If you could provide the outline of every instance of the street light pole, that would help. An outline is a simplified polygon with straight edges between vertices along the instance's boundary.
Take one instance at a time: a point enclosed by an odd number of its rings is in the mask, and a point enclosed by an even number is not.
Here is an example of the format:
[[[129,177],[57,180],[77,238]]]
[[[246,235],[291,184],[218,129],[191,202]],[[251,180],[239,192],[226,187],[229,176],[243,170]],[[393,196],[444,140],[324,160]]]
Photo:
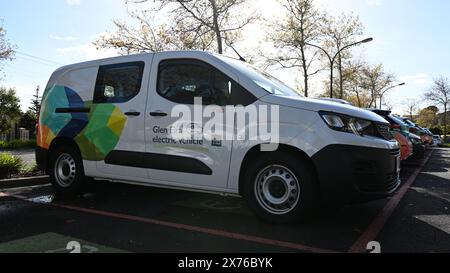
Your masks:
[[[333,90],[334,70],[334,64],[336,60],[336,59],[340,54],[343,51],[351,47],[366,43],[373,41],[373,38],[368,38],[358,42],[342,47],[344,48],[339,49],[337,53],[333,57],[323,48],[314,44],[306,43],[305,44],[319,49],[324,52],[327,57],[328,57],[330,64],[330,98],[333,98]]]
[[[382,110],[382,101],[384,94],[385,94],[390,90],[394,89],[394,88],[406,85],[407,84],[403,82],[403,83],[398,84],[390,87],[386,89],[386,90],[380,93],[380,110]]]

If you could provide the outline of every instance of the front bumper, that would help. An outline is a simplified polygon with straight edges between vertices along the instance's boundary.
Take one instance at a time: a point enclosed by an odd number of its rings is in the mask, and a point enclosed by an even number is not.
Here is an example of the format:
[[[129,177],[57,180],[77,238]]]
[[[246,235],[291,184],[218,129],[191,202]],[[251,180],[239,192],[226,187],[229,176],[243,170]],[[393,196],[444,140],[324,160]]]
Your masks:
[[[312,158],[316,168],[318,177],[320,184],[320,190],[322,201],[327,202],[352,203],[363,202],[380,199],[387,197],[396,191],[400,184],[400,149],[393,150],[358,146],[344,145],[331,145],[326,147],[315,155]]]

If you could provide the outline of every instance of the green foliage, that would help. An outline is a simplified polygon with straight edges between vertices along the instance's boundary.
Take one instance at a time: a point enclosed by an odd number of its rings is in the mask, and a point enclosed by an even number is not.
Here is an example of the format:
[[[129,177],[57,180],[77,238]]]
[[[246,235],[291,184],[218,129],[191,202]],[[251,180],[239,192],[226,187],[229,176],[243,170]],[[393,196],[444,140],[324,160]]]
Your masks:
[[[34,140],[24,141],[16,140],[8,142],[2,141],[0,141],[0,149],[7,150],[21,149],[30,148],[35,148],[36,146],[36,140],[32,139]]]
[[[14,174],[18,174],[21,170],[23,166],[23,162],[21,158],[16,156],[14,156],[9,153],[0,153],[0,178],[5,178],[9,177]]]
[[[431,130],[430,131],[435,135],[443,135],[443,129],[439,127],[433,127],[429,129]]]
[[[30,110],[28,111],[22,115],[19,121],[19,126],[20,128],[24,128],[30,132],[30,137],[35,136],[35,134],[37,119],[36,114]]]
[[[24,176],[28,175],[32,175],[37,173],[39,172],[38,165],[37,166],[36,162],[32,162],[34,163],[25,166],[21,169],[20,174]]]
[[[11,129],[12,122],[16,121],[20,118],[21,114],[20,105],[20,99],[18,98],[14,89],[7,89],[3,87],[0,87],[0,132],[6,132]]]
[[[15,52],[14,50],[15,46],[10,44],[7,38],[6,37],[6,31],[3,26],[3,22],[0,18],[0,61],[8,60],[12,60],[14,56]]]
[[[36,121],[37,119],[39,114],[41,102],[42,99],[40,95],[40,86],[37,86],[35,93],[33,96],[33,98],[31,101],[31,105],[27,113],[30,112],[34,117]]]
[[[425,128],[429,128],[436,125],[437,123],[437,111],[434,109],[430,107],[428,108],[426,108],[420,111],[419,116],[417,120],[417,122],[420,126]]]

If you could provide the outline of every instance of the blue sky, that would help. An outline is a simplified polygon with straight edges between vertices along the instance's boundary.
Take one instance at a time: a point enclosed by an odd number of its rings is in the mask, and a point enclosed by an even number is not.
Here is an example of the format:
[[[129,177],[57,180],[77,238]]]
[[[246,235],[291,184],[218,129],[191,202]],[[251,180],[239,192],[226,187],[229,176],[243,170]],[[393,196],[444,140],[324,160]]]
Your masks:
[[[114,30],[112,19],[127,19],[125,0],[43,0],[39,1],[21,0],[0,0],[0,18],[4,20],[4,26],[8,32],[7,36],[18,48],[17,58],[12,62],[3,65],[6,76],[0,83],[2,86],[16,87],[25,109],[26,109],[36,86],[40,84],[43,89],[51,73],[60,65],[115,55],[111,50],[98,52],[91,43],[102,33],[108,30]],[[383,63],[386,70],[397,75],[399,82],[405,81],[408,85],[394,90],[388,97],[396,112],[400,113],[404,112],[404,101],[409,98],[420,98],[424,91],[431,86],[432,79],[440,75],[450,76],[450,15],[450,1],[444,0],[318,0],[318,4],[333,14],[351,11],[358,15],[366,27],[365,36],[374,38],[374,42],[354,51],[356,55],[361,54],[371,63]],[[262,9],[263,14],[270,17],[277,16],[279,11],[272,1],[259,0],[258,6]],[[276,75],[291,84],[295,83],[294,74],[286,71],[275,71]],[[313,88],[318,90],[322,87],[320,80],[327,77],[327,71],[313,80]],[[251,40],[257,40],[263,33],[256,31],[248,31],[246,35]]]

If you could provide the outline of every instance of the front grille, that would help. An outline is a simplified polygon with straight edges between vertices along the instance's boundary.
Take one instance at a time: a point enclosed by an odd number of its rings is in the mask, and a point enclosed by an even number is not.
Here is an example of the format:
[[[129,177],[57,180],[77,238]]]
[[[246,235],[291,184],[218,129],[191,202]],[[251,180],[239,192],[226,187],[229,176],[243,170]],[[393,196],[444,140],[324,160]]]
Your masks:
[[[395,139],[395,138],[391,132],[390,130],[390,126],[389,124],[377,123],[376,124],[376,128],[379,135],[381,137],[385,139],[390,141]]]
[[[400,149],[393,149],[390,151],[391,155],[393,155],[395,157],[400,156],[401,152],[400,153]]]
[[[392,174],[391,174],[385,188],[387,193],[392,193],[396,190],[399,185],[400,180],[399,179],[399,175],[398,173],[394,173]]]

